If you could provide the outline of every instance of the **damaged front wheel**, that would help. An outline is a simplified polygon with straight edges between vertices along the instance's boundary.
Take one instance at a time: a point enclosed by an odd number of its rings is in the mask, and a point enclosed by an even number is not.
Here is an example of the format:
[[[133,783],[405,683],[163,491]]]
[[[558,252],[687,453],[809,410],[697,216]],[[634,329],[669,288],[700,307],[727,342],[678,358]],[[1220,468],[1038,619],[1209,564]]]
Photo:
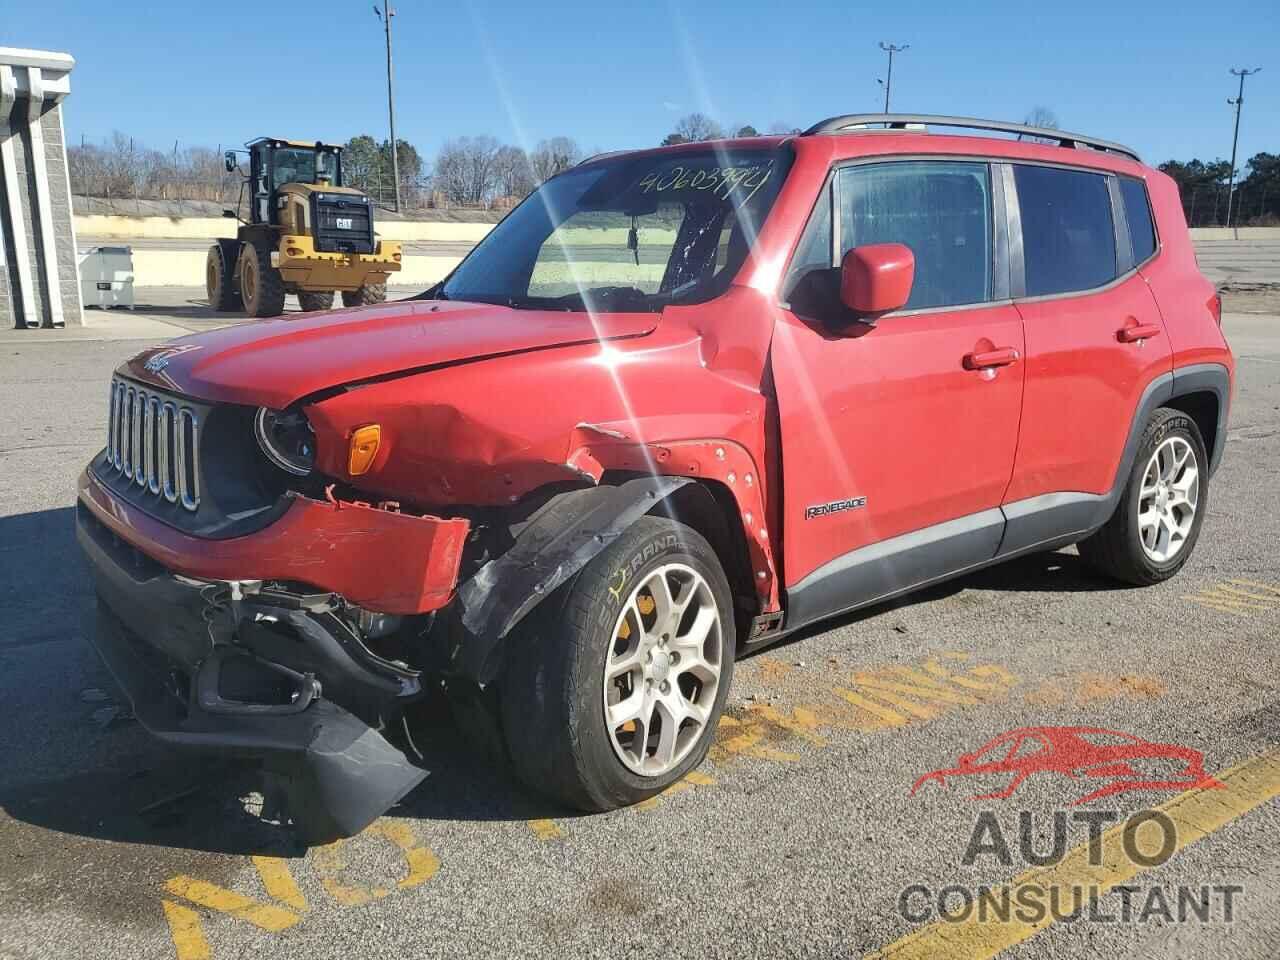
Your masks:
[[[702,761],[712,740],[733,673],[735,626],[729,585],[714,550],[695,530],[665,518],[647,517],[637,522],[528,618],[509,640],[510,655],[501,690],[503,729],[514,770],[527,784],[583,810],[607,810],[635,803],[659,793]]]

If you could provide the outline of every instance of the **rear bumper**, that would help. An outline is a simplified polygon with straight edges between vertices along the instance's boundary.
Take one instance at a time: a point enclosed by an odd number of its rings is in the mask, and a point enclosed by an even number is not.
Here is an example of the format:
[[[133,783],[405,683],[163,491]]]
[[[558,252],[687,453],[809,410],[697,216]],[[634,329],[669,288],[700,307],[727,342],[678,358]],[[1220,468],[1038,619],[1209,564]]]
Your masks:
[[[77,535],[95,581],[100,604],[93,645],[132,705],[135,716],[150,733],[172,746],[257,762],[285,792],[294,821],[312,843],[355,834],[421,782],[427,774],[378,732],[397,720],[404,705],[424,694],[416,672],[377,658],[341,619],[317,605],[291,603],[289,594],[243,596],[226,583],[178,575],[121,538],[82,500],[77,509]]]
[[[209,580],[283,580],[303,582],[320,590],[336,593],[356,604],[378,612],[407,615],[430,612],[446,605],[453,595],[469,525],[467,520],[411,516],[352,503],[322,502],[293,494],[286,512],[267,527],[246,536],[217,540],[192,537],[152,517],[117,496],[86,468],[79,479],[79,501],[109,531],[174,573]]]

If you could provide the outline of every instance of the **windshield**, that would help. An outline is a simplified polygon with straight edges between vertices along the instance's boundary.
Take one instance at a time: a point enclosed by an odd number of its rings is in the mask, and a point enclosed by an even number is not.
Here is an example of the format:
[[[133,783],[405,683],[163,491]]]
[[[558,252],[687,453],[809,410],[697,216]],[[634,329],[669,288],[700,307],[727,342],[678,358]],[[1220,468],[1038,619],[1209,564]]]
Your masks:
[[[592,163],[550,179],[489,233],[436,294],[444,299],[499,303],[515,307],[613,312],[660,310],[666,303],[703,301],[724,291],[744,261],[790,167],[789,149],[726,150],[709,148],[704,151],[622,156]]]
[[[277,147],[274,152],[274,183],[279,186],[288,183],[299,183],[310,184],[317,183],[322,178],[332,183],[336,178],[336,154],[327,150],[317,151],[313,149],[303,148]]]

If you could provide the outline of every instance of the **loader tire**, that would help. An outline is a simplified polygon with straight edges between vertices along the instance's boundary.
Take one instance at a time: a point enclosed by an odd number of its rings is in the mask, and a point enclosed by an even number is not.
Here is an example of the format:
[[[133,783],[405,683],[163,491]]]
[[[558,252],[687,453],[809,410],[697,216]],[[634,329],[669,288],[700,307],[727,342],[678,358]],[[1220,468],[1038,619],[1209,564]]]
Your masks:
[[[351,307],[382,303],[386,301],[386,282],[373,284],[369,283],[363,285],[355,291],[342,291],[342,299],[344,306]]]
[[[297,295],[301,309],[305,312],[324,311],[332,308],[334,301],[334,291],[300,291]]]
[[[245,243],[240,257],[240,291],[245,310],[251,317],[262,318],[276,317],[283,313],[285,300],[284,282],[278,270],[271,265],[269,249],[260,250],[252,243]]]
[[[235,268],[239,252],[239,242],[231,239],[220,239],[208,250],[206,269],[206,288],[208,303],[216,312],[239,312],[242,308],[241,293],[235,279]]]

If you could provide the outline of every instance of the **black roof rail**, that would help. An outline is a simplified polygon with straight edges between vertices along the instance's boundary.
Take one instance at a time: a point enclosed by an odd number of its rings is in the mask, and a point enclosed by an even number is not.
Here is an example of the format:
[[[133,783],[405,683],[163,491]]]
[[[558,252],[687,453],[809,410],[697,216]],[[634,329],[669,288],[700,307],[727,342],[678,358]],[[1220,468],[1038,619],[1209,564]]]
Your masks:
[[[937,126],[1009,133],[1055,141],[1060,146],[1071,148],[1085,147],[1120,154],[1140,162],[1140,157],[1134,149],[1121,144],[1055,129],[1001,121],[938,115],[877,113],[873,114],[853,114],[834,117],[821,121],[804,131],[804,136],[838,134],[871,127],[880,127],[890,129],[909,129],[913,126]]]

